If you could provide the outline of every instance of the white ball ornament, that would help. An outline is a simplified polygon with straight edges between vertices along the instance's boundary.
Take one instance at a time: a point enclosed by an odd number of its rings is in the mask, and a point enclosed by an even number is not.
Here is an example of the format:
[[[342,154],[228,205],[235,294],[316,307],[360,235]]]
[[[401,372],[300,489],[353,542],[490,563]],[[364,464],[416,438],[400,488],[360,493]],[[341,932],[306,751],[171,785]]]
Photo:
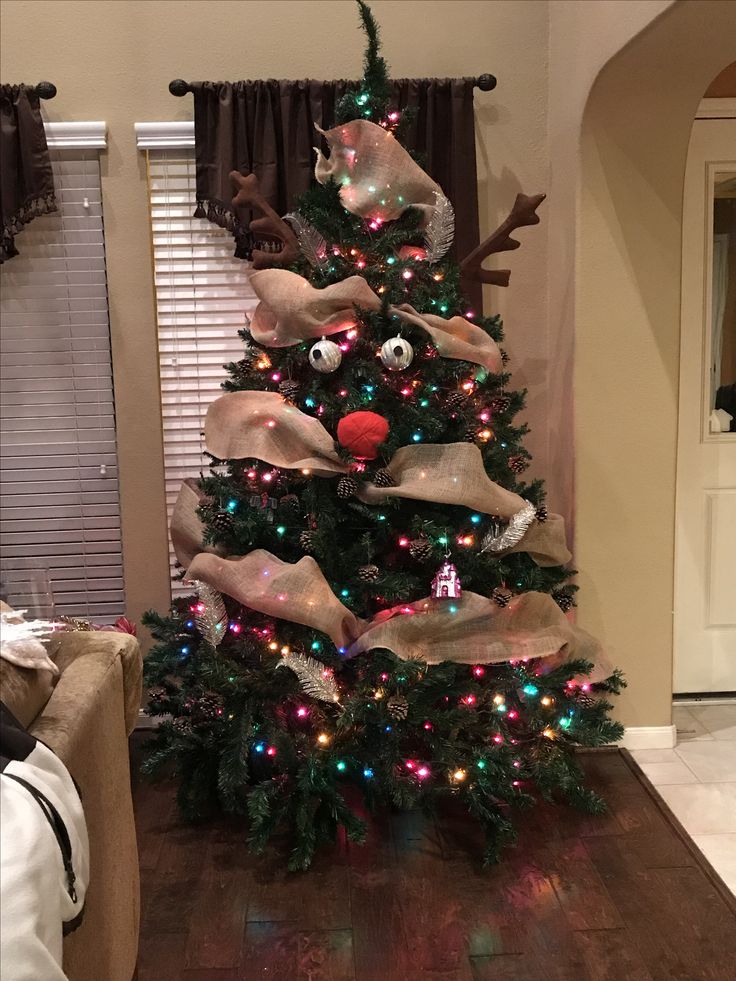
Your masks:
[[[399,371],[408,367],[411,363],[413,359],[414,353],[412,345],[407,341],[399,336],[390,339],[383,344],[381,348],[380,355],[381,360],[385,367],[392,371]]]
[[[319,342],[315,343],[309,352],[309,361],[312,367],[317,371],[321,373],[329,373],[333,372],[340,366],[342,359],[342,352],[337,344],[323,337]]]

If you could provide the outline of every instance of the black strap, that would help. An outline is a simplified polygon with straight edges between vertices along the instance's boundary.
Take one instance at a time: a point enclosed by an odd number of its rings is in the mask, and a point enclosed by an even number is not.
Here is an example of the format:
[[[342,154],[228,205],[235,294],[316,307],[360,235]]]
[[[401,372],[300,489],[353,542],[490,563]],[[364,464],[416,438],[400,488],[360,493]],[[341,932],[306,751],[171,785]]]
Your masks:
[[[1,775],[13,780],[25,788],[38,804],[45,816],[57,840],[61,853],[67,880],[67,891],[73,903],[77,903],[77,895],[75,887],[76,876],[72,864],[72,846],[66,826],[56,808],[46,796],[26,780],[14,774],[5,772]]]

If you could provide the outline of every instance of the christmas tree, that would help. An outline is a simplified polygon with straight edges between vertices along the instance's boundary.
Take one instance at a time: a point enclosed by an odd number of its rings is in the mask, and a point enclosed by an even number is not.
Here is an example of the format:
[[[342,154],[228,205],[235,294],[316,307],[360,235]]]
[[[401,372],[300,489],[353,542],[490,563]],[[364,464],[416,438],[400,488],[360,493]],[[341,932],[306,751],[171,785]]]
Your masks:
[[[157,641],[145,664],[151,713],[161,717],[144,769],[177,773],[181,811],[192,820],[218,809],[245,816],[253,849],[262,850],[274,832],[289,830],[291,869],[307,868],[318,845],[334,840],[340,827],[358,843],[366,831],[354,803],[412,809],[456,796],[485,830],[487,863],[514,837],[512,809],[555,796],[596,813],[605,803],[584,786],[574,747],[605,745],[622,735],[606,698],[624,684],[619,674],[606,668],[597,644],[571,621],[574,592],[561,518],[546,511],[542,482],[523,479],[530,458],[522,443],[527,427],[515,421],[525,394],[509,388],[501,320],[469,309],[462,295],[472,280],[507,284],[508,273],[486,271],[481,264],[486,255],[517,248],[512,231],[536,223],[543,195],[518,197],[508,218],[487,241],[459,264],[449,257],[455,223],[451,202],[400,143],[406,117],[390,107],[390,86],[371,10],[358,0],[368,41],[363,82],[337,106],[338,125],[324,134],[330,157],[318,152],[315,185],[283,219],[266,204],[254,175],[233,174],[236,207],[262,212],[249,226],[255,244],[248,273],[259,303],[220,397],[208,410],[205,433],[211,472],[183,486],[172,522],[172,540],[194,595],[164,616],[146,617]]]

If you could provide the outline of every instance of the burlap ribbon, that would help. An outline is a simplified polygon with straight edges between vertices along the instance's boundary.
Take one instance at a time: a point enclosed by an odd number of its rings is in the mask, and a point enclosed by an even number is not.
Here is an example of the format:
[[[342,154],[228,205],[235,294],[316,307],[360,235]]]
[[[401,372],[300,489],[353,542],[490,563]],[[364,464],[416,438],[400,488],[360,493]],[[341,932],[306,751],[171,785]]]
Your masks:
[[[308,469],[320,477],[346,473],[349,467],[336,453],[333,439],[319,421],[285,402],[278,393],[249,391],[225,394],[209,406],[205,424],[207,450],[220,459],[258,458],[276,467],[295,470]],[[378,504],[390,496],[461,506],[508,520],[526,504],[520,496],[503,488],[487,477],[479,447],[468,443],[410,445],[399,448],[388,465],[396,486],[388,488],[362,483],[357,494],[367,504]],[[546,523],[533,522],[520,542],[504,552],[526,551],[540,566],[565,565],[571,557],[566,545],[563,518],[551,514]],[[172,521],[172,539],[179,555],[174,529],[183,554],[191,558],[192,549],[198,551],[195,540],[181,541],[185,528],[194,530],[195,520],[183,510],[196,504],[190,493],[177,502]]]
[[[524,658],[558,658],[555,662],[582,657],[597,664],[596,680],[609,674],[596,640],[570,623],[548,594],[526,593],[514,598],[507,608],[501,610],[492,600],[470,592],[451,602],[427,598],[383,612],[369,623],[356,617],[336,597],[313,558],[305,557],[295,564],[285,563],[270,553],[259,549],[240,559],[226,559],[203,553],[194,558],[187,573],[252,609],[282,619],[306,625],[325,633],[348,658],[378,648],[388,648],[401,658],[420,658],[428,662],[495,663]]]
[[[343,206],[352,213],[365,218],[386,221],[396,219],[409,207],[416,207],[428,214],[432,211],[436,193],[442,194],[441,188],[424,172],[392,134],[380,126],[365,120],[354,120],[326,131],[315,127],[324,137],[330,149],[330,156],[327,160],[318,148],[315,172],[316,181],[323,184],[332,179],[341,185],[340,196]]]
[[[316,561],[311,556],[305,556],[294,564],[284,562],[266,550],[258,549],[241,558],[226,559],[210,554],[201,553],[193,559],[188,570],[188,577],[201,580],[250,608],[272,616],[312,627],[326,633],[338,647],[346,647],[365,630],[366,624],[345,607],[335,595],[323,575]]]
[[[288,270],[274,268],[250,272],[250,282],[259,300],[250,327],[253,339],[267,347],[287,347],[305,340],[333,334],[353,327],[356,323],[355,307],[376,311],[381,308],[381,301],[362,277],[353,276],[321,289],[315,288],[304,278]],[[447,320],[437,315],[420,313],[408,304],[388,308],[403,321],[418,327],[428,334],[441,356],[455,360],[463,360],[483,366],[492,373],[499,373],[502,368],[501,352],[495,341],[480,327],[459,316]]]

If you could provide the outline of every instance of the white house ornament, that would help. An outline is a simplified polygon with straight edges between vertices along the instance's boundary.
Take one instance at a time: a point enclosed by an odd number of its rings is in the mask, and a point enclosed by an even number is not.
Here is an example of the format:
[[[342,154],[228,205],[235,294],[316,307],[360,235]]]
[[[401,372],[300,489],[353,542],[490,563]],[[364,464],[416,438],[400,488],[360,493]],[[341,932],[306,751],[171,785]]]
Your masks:
[[[340,366],[342,359],[342,352],[337,344],[323,337],[322,339],[313,345],[309,352],[309,361],[312,367],[317,371],[321,373],[329,373],[333,372]]]
[[[385,367],[392,371],[398,371],[406,369],[411,363],[413,359],[414,353],[412,345],[407,341],[399,336],[391,338],[382,345],[380,353],[381,360]]]
[[[454,564],[446,560],[437,572],[431,583],[431,594],[434,599],[447,599],[460,598],[462,594],[462,587],[457,570]]]

